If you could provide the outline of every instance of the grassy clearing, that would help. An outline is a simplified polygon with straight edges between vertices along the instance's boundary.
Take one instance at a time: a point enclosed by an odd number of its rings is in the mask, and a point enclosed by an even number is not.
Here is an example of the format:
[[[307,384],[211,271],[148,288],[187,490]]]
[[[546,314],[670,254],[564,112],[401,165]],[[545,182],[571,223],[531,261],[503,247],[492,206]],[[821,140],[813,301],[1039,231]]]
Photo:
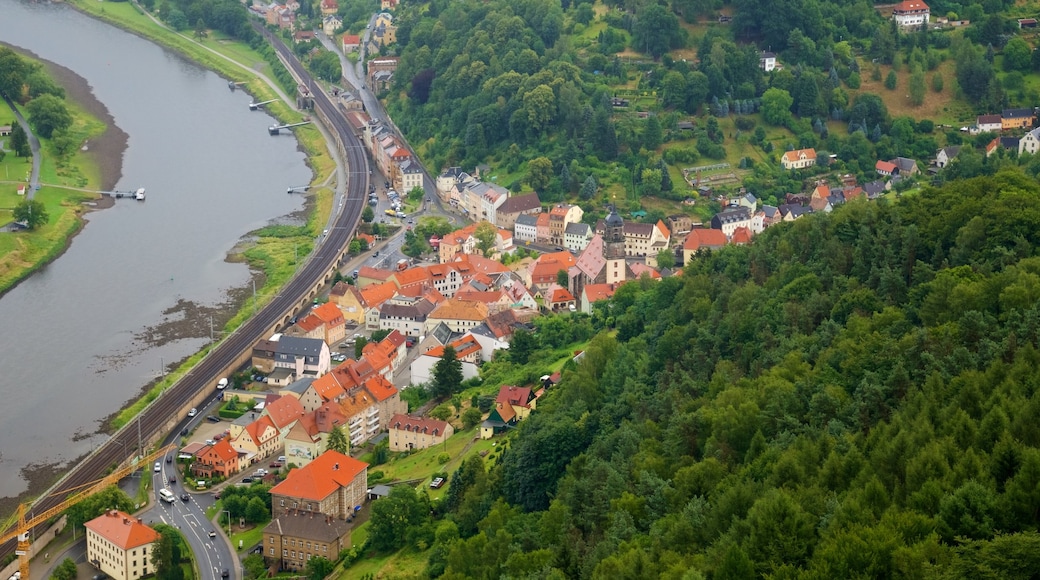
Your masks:
[[[917,119],[930,119],[939,124],[962,124],[975,118],[969,106],[955,98],[956,87],[955,66],[954,62],[948,58],[934,71],[925,71],[927,89],[923,104],[915,107],[909,102],[908,92],[911,73],[907,65],[900,66],[896,72],[897,82],[896,88],[892,90],[885,88],[884,80],[892,69],[891,65],[880,65],[881,75],[880,80],[873,80],[873,64],[867,62],[861,63],[861,87],[856,90],[847,89],[851,99],[862,93],[871,93],[881,96],[891,117],[907,116]],[[937,72],[943,76],[944,91],[937,93],[931,90],[932,76]]]
[[[365,557],[359,560],[351,567],[344,569],[339,569],[329,577],[344,580],[368,577],[375,578],[422,578],[426,567],[428,556],[425,552],[416,552],[409,551],[400,551],[390,555],[374,557]],[[352,535],[352,541],[356,546],[358,543]]]

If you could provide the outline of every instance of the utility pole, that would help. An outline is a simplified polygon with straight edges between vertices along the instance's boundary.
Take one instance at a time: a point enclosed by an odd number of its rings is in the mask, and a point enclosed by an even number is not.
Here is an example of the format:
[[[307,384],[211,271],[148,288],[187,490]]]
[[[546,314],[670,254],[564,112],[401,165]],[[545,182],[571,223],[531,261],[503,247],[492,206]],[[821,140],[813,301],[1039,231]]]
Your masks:
[[[139,413],[137,422],[138,440],[138,454],[143,456],[143,445],[141,433],[141,419]]]

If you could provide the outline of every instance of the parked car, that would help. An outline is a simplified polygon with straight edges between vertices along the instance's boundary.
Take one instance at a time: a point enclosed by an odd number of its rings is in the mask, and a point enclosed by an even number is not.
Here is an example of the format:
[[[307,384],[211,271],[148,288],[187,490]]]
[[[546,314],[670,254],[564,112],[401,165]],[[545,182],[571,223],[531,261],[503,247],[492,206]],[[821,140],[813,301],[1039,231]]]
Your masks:
[[[278,461],[276,461],[269,464],[269,467],[275,469],[283,467],[283,463]]]
[[[241,483],[247,484],[251,484],[253,482],[253,478],[251,477],[246,477],[241,480]]]
[[[444,485],[445,483],[445,479],[443,478],[437,477],[439,478],[436,478],[431,482],[430,487],[434,489],[438,489]]]
[[[216,423],[216,422],[220,422],[221,419],[218,416],[214,415],[208,415],[206,418],[208,421]]]

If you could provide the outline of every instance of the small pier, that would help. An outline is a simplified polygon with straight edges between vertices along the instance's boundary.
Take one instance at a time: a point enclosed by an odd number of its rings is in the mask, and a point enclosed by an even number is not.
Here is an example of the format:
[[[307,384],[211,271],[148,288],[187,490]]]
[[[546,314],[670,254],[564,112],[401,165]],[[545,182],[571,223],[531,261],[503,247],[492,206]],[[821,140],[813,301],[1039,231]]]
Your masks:
[[[302,122],[280,125],[274,125],[269,127],[269,134],[273,136],[279,134],[281,130],[299,126],[307,124],[312,121],[307,120]]]
[[[276,101],[279,99],[270,99],[270,100],[259,102],[252,102],[248,105],[250,110],[253,111],[259,110],[262,106]]]
[[[243,85],[246,83],[243,81],[229,81],[228,83],[228,87],[230,91],[234,92],[238,86]]]
[[[303,193],[308,191],[310,187],[309,185],[304,186],[287,187],[287,194],[298,193]]]
[[[138,201],[145,201],[146,192],[145,188],[142,187],[135,190],[124,190],[102,191],[98,191],[99,194],[112,197],[116,199],[134,199]]]

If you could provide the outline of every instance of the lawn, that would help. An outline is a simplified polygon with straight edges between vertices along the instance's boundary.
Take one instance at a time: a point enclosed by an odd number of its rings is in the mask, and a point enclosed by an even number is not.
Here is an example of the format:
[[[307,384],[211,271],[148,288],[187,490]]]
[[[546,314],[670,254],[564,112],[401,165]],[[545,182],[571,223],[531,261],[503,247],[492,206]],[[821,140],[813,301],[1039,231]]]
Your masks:
[[[443,444],[409,454],[399,454],[383,465],[370,467],[370,471],[383,471],[386,477],[392,480],[405,481],[409,480],[428,479],[432,473],[443,471],[449,471],[449,466],[452,465],[466,447],[479,432],[477,427],[464,431],[458,431]],[[438,459],[440,455],[446,453],[451,459],[446,463],[441,463]]]
[[[897,84],[894,90],[885,89],[884,80],[892,69],[891,65],[880,65],[881,73],[881,80],[872,80],[873,66],[869,61],[861,63],[861,87],[856,90],[846,88],[852,101],[859,93],[871,93],[879,95],[883,99],[891,117],[907,116],[917,119],[931,119],[937,124],[960,125],[975,118],[967,104],[955,98],[956,89],[955,64],[952,59],[947,59],[934,71],[924,71],[927,87],[924,103],[916,107],[911,104],[908,97],[908,89],[911,73],[908,67],[904,65],[897,70]],[[937,72],[943,76],[943,92],[936,93],[931,89],[932,77]]]
[[[329,577],[344,580],[367,577],[376,578],[421,578],[427,565],[428,555],[424,552],[416,552],[409,550],[397,552],[393,554],[375,557],[363,557],[348,569],[339,569]]]

